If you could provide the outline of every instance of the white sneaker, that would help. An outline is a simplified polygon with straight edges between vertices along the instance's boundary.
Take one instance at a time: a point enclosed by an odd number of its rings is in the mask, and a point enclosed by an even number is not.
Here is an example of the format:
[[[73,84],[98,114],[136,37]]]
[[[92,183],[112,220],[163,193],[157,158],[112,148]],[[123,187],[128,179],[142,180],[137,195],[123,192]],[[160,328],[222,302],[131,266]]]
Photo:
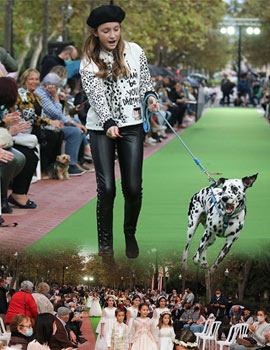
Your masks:
[[[157,140],[151,137],[149,137],[148,140],[148,142],[156,144],[154,143],[157,143]]]
[[[165,126],[161,126],[161,125],[158,127],[152,127],[152,131],[155,133],[159,131],[162,131],[167,129],[167,127]]]
[[[193,122],[193,117],[186,115],[183,119],[183,121],[188,122]]]

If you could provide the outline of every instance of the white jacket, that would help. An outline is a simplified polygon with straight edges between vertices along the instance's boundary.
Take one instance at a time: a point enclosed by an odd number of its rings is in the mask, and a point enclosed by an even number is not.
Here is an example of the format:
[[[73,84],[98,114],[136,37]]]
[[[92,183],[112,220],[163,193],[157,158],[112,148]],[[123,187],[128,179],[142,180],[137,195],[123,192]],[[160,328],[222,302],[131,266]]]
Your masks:
[[[142,123],[142,103],[147,92],[154,92],[146,57],[144,52],[141,47],[134,43],[125,42],[124,56],[125,62],[130,71],[128,78],[119,78],[114,82],[112,75],[113,53],[102,50],[99,56],[107,63],[109,70],[109,76],[105,79],[96,77],[94,73],[98,72],[98,67],[93,61],[89,62],[85,57],[80,64],[80,71],[83,88],[89,100],[90,106],[87,116],[86,128],[92,130],[103,130],[104,123],[110,119],[114,121],[118,127],[133,125]]]

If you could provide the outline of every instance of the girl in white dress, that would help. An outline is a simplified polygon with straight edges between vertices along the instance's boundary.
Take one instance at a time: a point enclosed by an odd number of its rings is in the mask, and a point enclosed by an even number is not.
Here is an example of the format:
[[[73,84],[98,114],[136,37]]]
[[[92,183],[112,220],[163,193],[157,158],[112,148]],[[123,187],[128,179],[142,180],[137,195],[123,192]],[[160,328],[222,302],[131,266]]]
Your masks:
[[[154,311],[153,316],[153,320],[155,328],[157,327],[159,322],[159,318],[162,312],[168,312],[170,311],[166,306],[167,301],[165,297],[164,296],[160,296],[157,302],[157,306],[155,310]]]
[[[116,308],[114,304],[114,298],[111,296],[109,296],[105,304],[105,306],[103,310],[101,319],[97,327],[96,332],[98,335],[95,346],[95,350],[108,350],[107,335],[112,325],[115,320],[115,312]]]
[[[175,333],[172,324],[171,316],[170,312],[164,312],[161,313],[159,321],[157,335],[158,333],[159,343],[159,350],[173,350],[174,343],[173,342],[175,338]]]
[[[90,294],[87,299],[86,304],[86,308],[91,308],[92,302],[93,297],[92,294]]]
[[[132,302],[132,306],[127,309],[127,319],[126,323],[128,326],[128,332],[130,333],[134,319],[137,317],[138,313],[138,308],[141,302],[141,300],[139,296],[137,295],[136,294],[133,298]]]
[[[159,350],[158,345],[158,340],[155,328],[153,323],[151,319],[147,317],[149,312],[149,308],[147,304],[143,303],[139,307],[140,317],[137,317],[134,321],[130,332],[129,343],[129,350]]]
[[[125,314],[124,310],[118,308],[115,312],[116,319],[113,324],[109,331],[107,336],[108,350],[126,350],[128,342],[128,326],[123,322],[124,320]]]
[[[92,317],[98,317],[102,316],[102,312],[101,307],[99,301],[100,300],[95,291],[93,294],[92,303],[91,307],[89,311],[89,316]]]

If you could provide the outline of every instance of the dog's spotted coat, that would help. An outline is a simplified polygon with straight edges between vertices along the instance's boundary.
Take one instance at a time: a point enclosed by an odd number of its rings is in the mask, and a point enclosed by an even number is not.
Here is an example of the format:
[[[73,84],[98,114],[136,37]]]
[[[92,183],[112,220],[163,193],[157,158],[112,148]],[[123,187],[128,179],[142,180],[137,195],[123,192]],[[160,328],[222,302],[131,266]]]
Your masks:
[[[217,237],[224,237],[226,241],[215,262],[209,272],[214,272],[219,264],[224,258],[229,251],[232,245],[238,238],[243,227],[246,215],[245,194],[245,190],[253,184],[257,177],[257,174],[239,179],[226,179],[222,178],[218,180],[218,185],[222,185],[222,188],[214,187],[213,191],[216,198],[219,211],[216,208],[212,198],[212,192],[210,187],[206,187],[201,190],[192,197],[189,207],[188,218],[187,241],[182,260],[182,268],[187,269],[188,255],[191,241],[199,224],[202,223],[205,228],[205,230],[200,242],[199,247],[193,258],[195,264],[200,263],[201,267],[208,268],[207,257],[207,248],[213,244]],[[224,218],[227,216],[229,220],[228,225],[225,230],[224,223]]]

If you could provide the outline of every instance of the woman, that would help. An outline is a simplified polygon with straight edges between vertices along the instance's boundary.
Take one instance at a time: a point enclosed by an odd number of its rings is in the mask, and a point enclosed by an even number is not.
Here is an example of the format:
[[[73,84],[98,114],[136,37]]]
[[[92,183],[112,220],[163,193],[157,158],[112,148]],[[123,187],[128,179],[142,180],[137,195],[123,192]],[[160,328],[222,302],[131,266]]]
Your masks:
[[[29,132],[37,136],[40,145],[41,165],[41,170],[46,170],[49,166],[51,164],[55,162],[57,155],[61,154],[61,146],[63,138],[63,135],[61,131],[62,126],[60,122],[56,120],[52,120],[44,115],[41,101],[39,97],[35,92],[40,83],[40,73],[35,69],[27,69],[21,77],[20,82],[21,87],[18,90],[17,107],[21,114],[21,117],[26,121],[31,121],[31,127]]]
[[[33,338],[34,338],[28,345],[27,350],[50,350],[48,344],[51,337],[55,331],[56,326],[55,325],[55,317],[50,313],[42,313],[37,316],[35,320],[35,325]]]
[[[11,346],[20,346],[22,350],[27,350],[27,347],[31,337],[33,333],[33,329],[31,323],[31,319],[27,316],[23,314],[18,314],[11,320],[10,325],[11,337],[8,345]]]
[[[13,109],[17,99],[18,90],[17,85],[14,79],[2,77],[0,80],[0,123],[2,120],[2,126],[9,127],[8,131],[11,136],[15,136],[18,135],[13,147],[8,150],[14,155],[14,156],[19,164],[18,170],[14,171],[6,167],[3,171],[8,169],[7,173],[0,174],[3,182],[1,186],[2,190],[2,213],[12,213],[12,208],[8,205],[10,203],[20,208],[27,209],[34,209],[38,206],[28,198],[28,193],[32,178],[38,162],[38,157],[36,153],[35,142],[37,142],[36,138],[32,134],[31,143],[34,139],[34,145],[23,145],[24,135],[23,135],[29,128],[31,124],[27,122],[18,121],[16,113],[8,113],[13,110]],[[7,199],[7,194],[8,186],[13,178],[13,191],[11,196]],[[12,119],[9,115],[13,115]]]
[[[47,295],[50,291],[50,287],[47,283],[43,282],[41,282],[37,285],[36,290],[36,292],[32,294],[33,297],[36,303],[38,312],[39,314],[44,313],[49,313],[54,314],[54,308],[52,302],[47,298],[46,293]]]
[[[144,52],[136,43],[123,42],[120,24],[126,15],[119,6],[107,5],[94,9],[90,14],[87,23],[91,28],[90,34],[85,42],[80,70],[83,88],[87,95],[91,107],[88,112],[86,126],[90,133],[90,143],[96,174],[98,191],[97,214],[98,239],[99,253],[103,258],[104,262],[113,263],[113,233],[112,229],[113,215],[113,206],[115,194],[114,161],[116,147],[117,149],[121,173],[122,188],[125,199],[125,209],[124,230],[126,245],[126,254],[128,258],[136,258],[139,254],[139,250],[135,236],[137,222],[141,208],[142,194],[143,129],[142,124],[142,101],[146,99],[151,111],[157,111],[158,107],[153,87]]]
[[[257,313],[257,322],[254,322],[254,324],[249,324],[249,337],[251,337],[257,342],[251,346],[257,348],[261,348],[265,346],[269,341],[270,340],[267,336],[265,337],[270,330],[270,325],[267,321],[267,315],[265,311],[260,309]],[[232,344],[230,348],[232,350],[244,350],[248,349],[251,345],[251,344],[247,337],[247,339],[243,338],[244,339],[238,338],[236,344]]]
[[[11,299],[8,309],[5,322],[8,324],[12,322],[10,321],[18,314],[22,314],[27,315],[30,319],[34,320],[38,314],[36,302],[31,294],[33,289],[33,283],[29,281],[23,281],[20,287],[20,291],[14,294]]]

